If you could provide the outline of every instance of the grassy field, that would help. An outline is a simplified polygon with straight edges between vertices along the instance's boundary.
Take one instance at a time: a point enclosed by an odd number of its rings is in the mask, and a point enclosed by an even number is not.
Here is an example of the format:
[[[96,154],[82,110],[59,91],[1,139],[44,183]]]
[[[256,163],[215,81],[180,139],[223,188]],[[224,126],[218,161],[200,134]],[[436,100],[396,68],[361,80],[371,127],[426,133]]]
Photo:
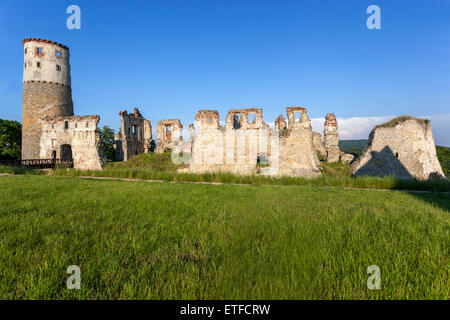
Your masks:
[[[372,177],[352,177],[349,164],[321,162],[322,172],[321,176],[313,179],[298,177],[273,177],[257,175],[251,175],[245,176],[226,173],[206,173],[202,174],[184,173],[177,173],[177,169],[186,167],[186,165],[177,166],[172,163],[170,153],[160,154],[153,154],[142,154],[135,156],[128,162],[109,162],[102,171],[82,170],[75,170],[59,169],[47,172],[51,175],[64,176],[84,176],[107,177],[130,178],[149,180],[154,180],[196,182],[213,182],[243,184],[253,184],[319,186],[377,189],[406,190],[418,190],[450,192],[450,181],[432,181],[400,180],[393,177],[386,177],[382,178]]]
[[[258,185],[254,186],[204,185],[87,180],[76,177],[26,176],[0,177],[0,299],[7,299],[88,299],[297,299],[450,299],[449,249],[450,245],[450,196],[443,194],[410,194],[402,192],[334,189],[314,187]],[[66,289],[66,270],[69,265],[79,265],[82,273],[81,291]],[[368,265],[379,265],[382,273],[381,290],[367,290]]]

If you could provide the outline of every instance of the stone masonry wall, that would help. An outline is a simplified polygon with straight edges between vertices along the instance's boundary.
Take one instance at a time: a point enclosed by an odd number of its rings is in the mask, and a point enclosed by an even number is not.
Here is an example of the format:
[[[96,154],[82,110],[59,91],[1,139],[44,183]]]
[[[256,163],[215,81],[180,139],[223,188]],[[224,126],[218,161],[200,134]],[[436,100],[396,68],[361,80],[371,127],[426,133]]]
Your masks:
[[[180,143],[182,142],[182,131],[183,127],[179,119],[167,119],[165,120],[158,121],[157,128],[157,147],[155,151],[157,153],[161,153],[172,150]]]
[[[272,130],[262,119],[262,109],[256,108],[248,109],[233,109],[228,112],[225,123],[225,127],[219,126],[219,113],[214,110],[200,110],[195,117],[197,131],[190,134],[196,136],[193,140],[191,154],[190,171],[199,173],[204,172],[224,171],[239,174],[253,174],[258,172],[258,166],[262,174],[275,175],[287,175],[314,176],[320,173],[318,166],[318,160],[313,149],[310,122],[304,108],[287,108],[291,121],[284,137],[278,129]],[[301,112],[305,114],[297,124],[293,118],[295,113]]]
[[[123,111],[119,112],[121,120],[121,128],[119,133],[115,134],[114,141],[115,139],[116,160],[123,161],[128,161],[133,156],[142,153],[149,153],[151,150],[151,146],[153,141],[152,136],[152,129],[151,122],[143,117],[137,108],[135,108],[133,113],[128,114],[127,111]]]
[[[42,128],[42,133],[39,144],[40,150],[40,158],[45,159],[57,158],[58,159],[73,159],[75,169],[88,170],[101,170],[106,161],[97,127],[100,117],[96,116],[82,116],[60,117],[47,118],[40,121]]]
[[[324,128],[324,145],[326,150],[327,156],[327,162],[338,162],[340,157],[339,143],[338,132],[338,127],[336,118],[334,113],[327,113]]]
[[[22,126],[22,159],[38,159],[40,154],[39,143],[42,131],[40,120],[46,117],[65,116],[73,116],[73,105],[72,101],[71,88],[61,84],[36,81],[23,82]]]
[[[426,120],[409,117],[409,119],[401,121],[389,123],[375,127],[370,134],[367,146],[357,160],[352,164],[351,168],[353,174],[358,176],[362,175],[383,177],[393,175],[399,178],[406,179],[410,179],[414,178],[422,180],[435,179],[444,179],[445,177],[437,157],[430,121]]]
[[[317,154],[322,155],[320,156],[326,157],[326,151],[323,142],[322,136],[320,133],[316,132],[312,132],[313,142],[314,148]]]

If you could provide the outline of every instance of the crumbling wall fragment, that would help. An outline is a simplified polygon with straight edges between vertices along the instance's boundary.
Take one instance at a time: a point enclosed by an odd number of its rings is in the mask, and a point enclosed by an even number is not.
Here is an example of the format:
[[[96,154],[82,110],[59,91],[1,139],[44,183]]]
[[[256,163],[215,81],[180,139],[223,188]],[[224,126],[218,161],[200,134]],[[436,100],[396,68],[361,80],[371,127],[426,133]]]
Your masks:
[[[375,127],[370,133],[368,142],[363,152],[356,161],[352,164],[351,168],[354,175],[359,176],[363,175],[383,177],[384,176],[394,176],[404,179],[410,179],[415,178],[420,180],[437,179],[446,179],[438,160],[433,136],[430,121],[409,116],[404,116],[393,119],[389,122]]]
[[[354,160],[354,155],[352,154],[347,154],[341,151],[340,154],[340,161],[343,163],[349,164],[350,163]]]
[[[327,113],[324,125],[324,144],[327,156],[327,162],[338,162],[340,157],[339,143],[338,132],[338,127],[337,120],[334,113]]]
[[[322,140],[322,136],[320,133],[316,132],[313,131],[312,133],[314,149],[315,149],[316,153],[324,157],[326,157],[326,151]]]
[[[307,114],[306,108],[300,107],[288,107],[286,108],[288,119],[288,135],[280,135],[279,146],[279,167],[278,172],[274,175],[302,176],[305,177],[314,177],[320,175],[319,163],[320,163],[313,145],[311,122]]]
[[[39,146],[41,159],[50,159],[73,160],[74,168],[84,170],[101,170],[106,161],[106,157],[103,151],[100,136],[97,130],[97,126],[100,119],[99,115],[93,116],[48,117],[39,121],[42,126],[42,133]]]
[[[182,135],[182,131],[183,127],[179,119],[167,119],[165,120],[158,121],[157,128],[157,147],[155,151],[157,153],[162,153],[173,150],[180,142],[181,144],[183,139]]]
[[[296,107],[287,109],[289,120],[289,128],[285,127],[286,122],[283,117],[278,117],[276,126],[282,128],[286,132],[281,133],[278,129],[273,130],[263,121],[261,108],[235,109],[229,111],[225,121],[225,127],[219,126],[219,113],[214,110],[200,110],[195,117],[197,130],[193,141],[191,154],[190,171],[198,173],[216,171],[224,171],[239,174],[256,174],[260,168],[262,174],[275,175],[314,176],[320,174],[318,167],[319,162],[313,148],[310,121],[304,108]],[[297,122],[294,118],[295,114],[304,114]]]
[[[151,151],[152,141],[152,129],[151,122],[143,117],[138,108],[134,108],[134,112],[129,114],[127,111],[123,111],[119,112],[121,120],[121,130],[114,136],[116,155],[116,160],[123,161],[128,161],[133,156],[142,153],[148,153]]]

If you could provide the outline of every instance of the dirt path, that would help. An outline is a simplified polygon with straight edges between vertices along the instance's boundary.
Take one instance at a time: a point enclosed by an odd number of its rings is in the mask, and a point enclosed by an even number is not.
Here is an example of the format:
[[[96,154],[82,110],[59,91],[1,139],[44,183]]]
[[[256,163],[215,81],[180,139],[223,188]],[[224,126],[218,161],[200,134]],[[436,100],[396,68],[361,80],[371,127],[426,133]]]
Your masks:
[[[161,183],[169,183],[176,184],[180,183],[187,184],[213,185],[223,185],[246,186],[266,186],[264,185],[273,186],[285,186],[287,185],[257,184],[242,184],[232,183],[210,182],[202,182],[180,181],[151,180],[128,178],[104,177],[83,176],[78,177],[83,179],[106,180],[114,180],[132,182],[138,182]],[[450,194],[450,192],[435,192],[431,191],[411,190],[397,190],[385,189],[363,188],[359,188],[343,187],[343,189],[348,190],[378,191],[391,192],[399,191],[400,192],[422,194]],[[327,189],[340,189],[339,187],[325,186],[303,186],[306,187],[313,187]]]
[[[203,182],[181,181],[150,180],[130,178],[107,177],[81,176],[77,177],[82,179],[101,180],[110,180],[132,182],[164,183],[180,184],[187,184],[210,185],[222,185],[245,186],[285,186],[287,185],[265,184],[241,184],[233,183],[211,182]],[[419,194],[450,194],[450,192],[435,192],[431,191],[411,190],[384,189],[364,188],[359,188],[343,187],[342,189],[349,190],[375,191],[390,192],[399,192]],[[325,189],[341,189],[341,187],[323,186],[302,186],[305,187],[313,187]],[[3,176],[17,176],[12,174],[6,173],[0,173],[0,177]]]

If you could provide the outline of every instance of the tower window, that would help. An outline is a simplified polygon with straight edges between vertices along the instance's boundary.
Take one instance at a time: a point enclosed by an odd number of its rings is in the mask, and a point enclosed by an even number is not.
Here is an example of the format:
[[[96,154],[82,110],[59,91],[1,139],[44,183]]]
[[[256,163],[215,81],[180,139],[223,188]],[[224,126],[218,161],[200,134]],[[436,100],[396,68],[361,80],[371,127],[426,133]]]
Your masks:
[[[56,53],[55,51],[56,57],[61,57],[61,52],[60,51],[56,51]]]
[[[61,71],[61,67],[58,65],[56,65],[56,69],[57,71]]]
[[[24,53],[27,54],[27,48],[25,48]]]
[[[86,122],[86,128],[90,127],[89,126],[89,124],[90,123]]]
[[[42,55],[43,53],[43,51],[41,47],[37,47],[36,50],[36,54],[38,55]]]
[[[69,128],[69,124],[68,121],[65,121],[64,126],[65,129],[68,129]]]
[[[39,62],[37,62],[37,67],[40,68],[41,67],[41,63]]]

